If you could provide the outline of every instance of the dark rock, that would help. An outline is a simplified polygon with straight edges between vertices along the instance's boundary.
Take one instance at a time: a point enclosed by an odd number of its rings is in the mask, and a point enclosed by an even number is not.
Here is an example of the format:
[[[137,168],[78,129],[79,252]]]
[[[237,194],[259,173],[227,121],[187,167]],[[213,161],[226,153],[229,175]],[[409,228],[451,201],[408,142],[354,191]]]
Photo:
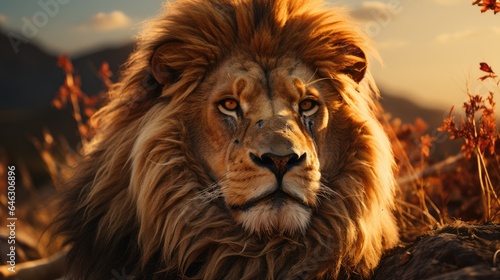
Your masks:
[[[500,253],[494,261],[495,253],[500,250],[500,225],[492,224],[471,225],[459,222],[432,231],[422,236],[413,243],[395,248],[387,253],[383,258],[372,279],[380,280],[393,279],[427,279],[431,280],[444,279],[500,279]]]

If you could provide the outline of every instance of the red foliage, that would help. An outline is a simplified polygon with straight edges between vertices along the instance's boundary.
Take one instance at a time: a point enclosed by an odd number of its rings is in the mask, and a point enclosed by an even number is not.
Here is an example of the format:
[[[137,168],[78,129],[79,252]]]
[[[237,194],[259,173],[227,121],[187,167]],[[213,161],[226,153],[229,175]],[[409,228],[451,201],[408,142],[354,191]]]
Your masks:
[[[462,146],[462,150],[466,158],[470,158],[477,148],[483,157],[487,151],[492,156],[495,152],[495,144],[497,137],[496,120],[494,110],[495,105],[494,98],[494,93],[490,90],[489,96],[484,99],[480,94],[469,94],[469,100],[465,102],[463,106],[465,113],[465,118],[462,118],[459,125],[455,122],[455,118],[451,115],[454,108],[451,109],[448,118],[444,120],[444,124],[439,130],[447,131],[451,134],[450,139],[460,138],[464,140],[464,144]],[[481,70],[494,74],[490,67],[484,62],[485,68],[481,63]],[[478,119],[476,115],[480,115]]]
[[[78,125],[78,130],[84,144],[88,140],[92,137],[90,126],[84,121],[89,119],[96,111],[102,101],[101,96],[94,96],[90,97],[81,90],[81,81],[79,76],[74,75],[74,69],[70,59],[65,55],[61,55],[58,59],[58,64],[63,70],[66,76],[64,84],[60,87],[58,92],[52,102],[53,106],[61,110],[68,102],[71,102],[73,112],[73,116]],[[104,62],[99,69],[98,74],[103,81],[105,88],[109,88],[112,84],[110,77],[114,74],[110,71],[108,62]]]
[[[480,77],[479,80],[483,81],[490,78],[493,79],[497,77],[497,75],[493,72],[492,68],[486,63],[482,62],[480,64],[480,70],[487,73],[487,75]]]
[[[430,155],[430,150],[433,144],[433,142],[437,139],[434,137],[432,137],[428,134],[426,134],[420,137],[421,152],[422,158],[429,157]]]
[[[497,2],[497,0],[473,0],[472,6],[473,5],[477,5],[481,7],[481,13],[483,13],[489,10],[493,10],[495,14],[499,12],[500,12],[500,2]]]

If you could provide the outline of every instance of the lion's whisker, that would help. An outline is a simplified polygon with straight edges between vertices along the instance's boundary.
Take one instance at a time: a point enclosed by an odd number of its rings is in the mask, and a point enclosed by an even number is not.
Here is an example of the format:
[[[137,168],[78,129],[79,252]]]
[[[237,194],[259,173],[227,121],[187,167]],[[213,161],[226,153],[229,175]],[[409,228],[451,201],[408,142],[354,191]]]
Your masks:
[[[327,77],[323,78],[319,78],[309,82],[309,80],[306,84],[306,86],[309,86],[315,83],[325,80],[333,80],[333,78]]]
[[[307,79],[306,85],[309,85],[310,81],[314,78],[317,73],[318,69],[316,68],[314,72],[308,80]]]
[[[360,194],[354,194],[348,195],[342,194],[334,190],[330,187],[323,183],[321,183],[320,191],[317,193],[318,197],[319,198],[323,198],[331,200],[334,199],[342,201],[346,201],[349,198],[359,198],[363,196]]]
[[[227,172],[221,179],[212,183],[207,187],[199,192],[195,197],[194,197],[190,199],[196,201],[200,201],[200,200],[204,203],[209,203],[222,197],[222,191],[221,186],[222,184],[226,179]]]

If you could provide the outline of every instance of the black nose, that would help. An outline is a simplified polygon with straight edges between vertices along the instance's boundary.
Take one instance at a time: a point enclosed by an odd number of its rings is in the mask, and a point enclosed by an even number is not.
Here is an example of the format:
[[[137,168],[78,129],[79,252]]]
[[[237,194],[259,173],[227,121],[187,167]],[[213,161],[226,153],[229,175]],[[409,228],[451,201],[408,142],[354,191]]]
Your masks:
[[[300,156],[295,153],[283,156],[275,155],[270,153],[266,153],[259,157],[252,153],[250,153],[250,157],[254,163],[258,165],[266,168],[272,171],[275,175],[278,180],[279,184],[281,184],[281,181],[286,172],[290,170],[293,167],[299,165],[304,161],[306,157],[306,153]]]

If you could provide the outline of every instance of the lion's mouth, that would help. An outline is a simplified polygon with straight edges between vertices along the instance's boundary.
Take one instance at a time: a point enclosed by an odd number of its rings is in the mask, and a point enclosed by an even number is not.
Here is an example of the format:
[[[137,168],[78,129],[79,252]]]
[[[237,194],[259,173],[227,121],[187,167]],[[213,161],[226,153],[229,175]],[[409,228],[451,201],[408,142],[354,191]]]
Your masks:
[[[289,194],[281,189],[277,189],[279,190],[272,191],[268,193],[265,193],[257,197],[253,198],[249,200],[245,203],[241,205],[233,205],[229,206],[231,210],[236,211],[247,211],[253,207],[261,203],[266,201],[271,203],[272,208],[280,208],[284,205],[287,200],[290,200],[295,202],[301,206],[308,209],[311,208],[300,199],[294,196]]]

